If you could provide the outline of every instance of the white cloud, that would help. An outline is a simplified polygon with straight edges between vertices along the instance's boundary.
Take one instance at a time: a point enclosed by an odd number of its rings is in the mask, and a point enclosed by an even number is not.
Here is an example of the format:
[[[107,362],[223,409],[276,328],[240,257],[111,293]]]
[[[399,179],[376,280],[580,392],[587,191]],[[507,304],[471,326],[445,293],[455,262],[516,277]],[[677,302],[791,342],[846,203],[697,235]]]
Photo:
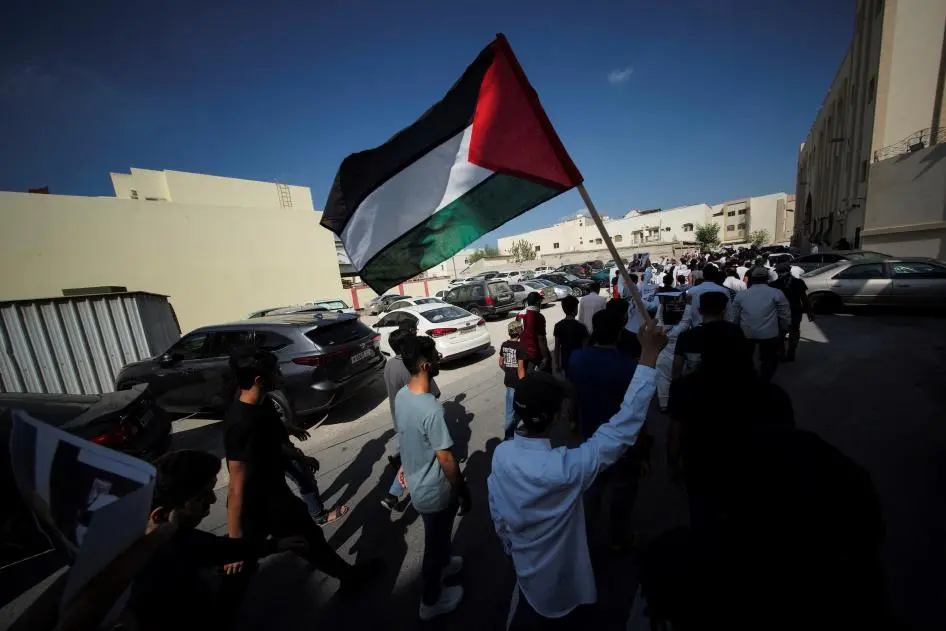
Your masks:
[[[612,70],[607,76],[608,82],[612,85],[618,85],[628,81],[633,72],[633,68],[629,66],[624,68]]]

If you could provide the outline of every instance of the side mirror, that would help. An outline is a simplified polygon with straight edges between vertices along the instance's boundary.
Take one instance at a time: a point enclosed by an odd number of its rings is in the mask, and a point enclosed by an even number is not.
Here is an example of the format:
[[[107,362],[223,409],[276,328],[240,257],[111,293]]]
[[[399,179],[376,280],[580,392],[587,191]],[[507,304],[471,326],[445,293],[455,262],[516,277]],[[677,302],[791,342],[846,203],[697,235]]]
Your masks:
[[[162,367],[168,367],[174,364],[178,360],[177,356],[169,352],[165,352],[160,358],[159,362]]]

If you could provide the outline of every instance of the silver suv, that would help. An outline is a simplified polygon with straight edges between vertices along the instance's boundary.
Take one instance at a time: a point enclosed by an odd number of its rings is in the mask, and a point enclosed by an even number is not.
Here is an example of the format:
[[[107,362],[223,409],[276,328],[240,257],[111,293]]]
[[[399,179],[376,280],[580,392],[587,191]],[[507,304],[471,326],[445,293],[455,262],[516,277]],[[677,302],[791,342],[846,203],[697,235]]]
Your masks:
[[[354,315],[329,312],[316,312],[268,316],[227,324],[202,327],[185,335],[160,356],[124,366],[116,379],[116,390],[127,389],[138,383],[149,383],[160,407],[170,412],[189,413],[204,411],[220,413],[233,401],[236,389],[229,365],[229,357],[233,349],[245,345],[255,345],[273,352],[278,359],[283,378],[282,388],[269,394],[284,421],[305,427],[306,419],[296,417],[324,412],[348,398],[383,374],[384,358],[380,351],[380,336]]]

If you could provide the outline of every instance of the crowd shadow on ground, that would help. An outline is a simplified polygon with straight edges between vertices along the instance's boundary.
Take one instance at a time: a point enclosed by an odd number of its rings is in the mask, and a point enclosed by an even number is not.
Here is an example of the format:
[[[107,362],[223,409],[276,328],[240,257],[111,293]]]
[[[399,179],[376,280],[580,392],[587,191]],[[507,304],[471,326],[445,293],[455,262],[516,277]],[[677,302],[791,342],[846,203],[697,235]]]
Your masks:
[[[463,357],[458,358],[441,364],[440,368],[442,372],[448,373],[468,367],[478,363],[483,360],[494,356],[497,351],[492,345],[487,348]]]

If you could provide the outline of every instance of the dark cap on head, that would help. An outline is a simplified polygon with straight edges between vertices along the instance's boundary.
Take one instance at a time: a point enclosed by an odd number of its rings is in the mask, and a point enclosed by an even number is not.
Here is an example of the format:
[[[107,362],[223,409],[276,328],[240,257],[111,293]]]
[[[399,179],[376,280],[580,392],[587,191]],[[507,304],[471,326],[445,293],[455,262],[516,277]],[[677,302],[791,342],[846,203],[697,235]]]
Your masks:
[[[564,388],[553,376],[543,372],[535,371],[527,374],[515,387],[513,407],[517,416],[530,431],[541,432],[547,428],[560,408],[565,396]]]
[[[769,276],[769,272],[767,268],[763,267],[754,267],[750,273],[750,278],[758,280],[766,280]]]
[[[791,273],[791,265],[788,263],[780,263],[774,267],[776,273],[781,274]]]

